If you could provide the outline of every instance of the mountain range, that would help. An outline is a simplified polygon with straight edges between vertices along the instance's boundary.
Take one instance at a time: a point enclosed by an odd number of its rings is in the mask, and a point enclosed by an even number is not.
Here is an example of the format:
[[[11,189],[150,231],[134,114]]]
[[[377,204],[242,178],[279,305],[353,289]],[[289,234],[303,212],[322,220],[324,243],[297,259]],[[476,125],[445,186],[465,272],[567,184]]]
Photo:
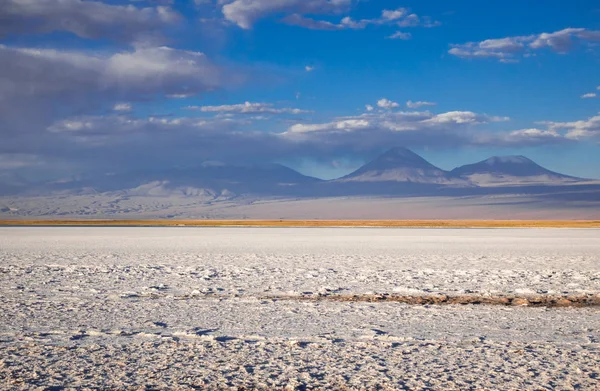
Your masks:
[[[524,156],[493,157],[480,162],[463,166],[447,171],[437,167],[409,149],[398,147],[390,150],[346,176],[332,180],[323,180],[303,175],[293,169],[277,164],[243,166],[231,165],[218,162],[205,162],[195,167],[176,168],[150,171],[137,171],[71,178],[60,181],[24,185],[14,181],[0,188],[0,192],[31,196],[51,194],[74,195],[117,193],[135,196],[168,196],[173,195],[217,199],[230,198],[241,195],[311,197],[366,195],[402,196],[407,195],[434,195],[460,192],[460,194],[481,194],[481,188],[519,188],[536,186],[544,188],[584,183],[588,180],[553,172],[542,167]]]
[[[243,219],[247,218],[306,219],[348,219],[489,218],[493,219],[518,218],[579,219],[600,218],[600,181],[592,181],[549,171],[524,156],[494,157],[447,171],[435,166],[410,150],[403,148],[393,148],[349,174],[333,180],[323,180],[304,175],[290,168],[277,164],[239,166],[212,161],[189,167],[166,168],[161,170],[127,171],[96,175],[83,175],[57,181],[32,183],[19,176],[0,175],[0,218],[11,219],[30,218],[53,219],[58,218],[155,219]]]
[[[466,187],[481,187],[502,185],[506,186],[515,185],[529,185],[533,184],[544,185],[551,185],[580,182],[587,180],[553,172],[542,167],[524,156],[495,156],[483,161],[458,167],[450,171],[443,170],[433,165],[415,153],[405,148],[393,148],[356,171],[337,180],[337,182],[399,182],[429,184]]]
[[[339,183],[358,182],[402,182],[424,184],[451,185],[469,185],[468,181],[461,178],[453,176],[449,173],[433,165],[415,153],[405,148],[393,148],[377,158],[361,167],[357,170],[335,181]]]

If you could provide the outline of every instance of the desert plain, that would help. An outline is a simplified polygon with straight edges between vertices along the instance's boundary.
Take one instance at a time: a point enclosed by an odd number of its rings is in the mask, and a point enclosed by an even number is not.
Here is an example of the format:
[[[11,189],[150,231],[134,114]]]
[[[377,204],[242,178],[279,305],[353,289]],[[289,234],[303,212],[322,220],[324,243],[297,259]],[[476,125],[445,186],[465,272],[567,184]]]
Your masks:
[[[10,390],[106,389],[201,390],[294,390],[327,389],[366,390],[592,390],[600,388],[600,228],[571,228],[566,224],[559,228],[448,228],[264,227],[0,227],[0,388]]]

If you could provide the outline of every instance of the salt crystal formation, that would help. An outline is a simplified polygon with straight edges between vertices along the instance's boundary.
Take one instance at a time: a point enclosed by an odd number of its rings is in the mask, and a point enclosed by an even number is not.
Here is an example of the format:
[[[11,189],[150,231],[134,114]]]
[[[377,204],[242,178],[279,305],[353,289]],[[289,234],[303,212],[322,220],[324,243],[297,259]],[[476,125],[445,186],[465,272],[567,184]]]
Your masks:
[[[0,228],[0,388],[9,390],[89,388],[110,389],[265,389],[437,390],[520,389],[599,389],[600,375],[600,230],[510,230],[304,229],[180,228]],[[467,296],[470,304],[456,304]]]

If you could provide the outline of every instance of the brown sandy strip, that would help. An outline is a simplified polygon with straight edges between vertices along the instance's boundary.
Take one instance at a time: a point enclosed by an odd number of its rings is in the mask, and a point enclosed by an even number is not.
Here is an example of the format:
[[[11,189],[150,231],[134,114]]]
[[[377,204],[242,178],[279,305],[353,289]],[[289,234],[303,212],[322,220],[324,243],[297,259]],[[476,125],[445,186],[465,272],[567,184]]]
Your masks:
[[[600,228],[600,221],[596,220],[83,220],[16,220],[0,220],[0,226],[128,226],[191,227],[387,227],[410,228]]]
[[[400,303],[412,305],[477,305],[500,306],[516,306],[539,307],[553,308],[558,307],[600,307],[600,294],[570,295],[543,295],[535,296],[531,295],[517,296],[504,296],[464,295],[422,295],[420,296],[410,295],[372,294],[374,295],[312,295],[268,297],[269,299],[298,301],[321,302],[325,301],[336,302],[354,302],[377,303],[387,302],[394,303]]]
[[[600,307],[600,293],[592,294],[566,295],[498,295],[494,296],[477,294],[455,295],[436,294],[426,295],[367,294],[346,295],[328,294],[276,295],[254,297],[259,300],[309,302],[372,303],[399,303],[411,305],[472,305],[540,307],[550,308],[567,307],[581,308],[586,307]],[[207,299],[225,300],[234,298],[241,299],[249,297],[244,295],[211,294],[174,296],[174,300]],[[164,296],[160,294],[153,293],[149,295],[128,297],[134,299],[141,299],[146,298],[157,299]]]

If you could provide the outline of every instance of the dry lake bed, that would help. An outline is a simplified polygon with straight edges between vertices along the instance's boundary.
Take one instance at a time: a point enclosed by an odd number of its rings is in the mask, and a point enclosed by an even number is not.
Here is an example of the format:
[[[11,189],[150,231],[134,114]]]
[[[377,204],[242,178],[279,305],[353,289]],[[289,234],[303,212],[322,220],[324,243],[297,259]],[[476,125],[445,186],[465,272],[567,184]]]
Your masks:
[[[325,389],[366,390],[600,390],[600,229],[390,229],[368,228],[200,228],[0,227],[0,389],[13,390],[111,389],[152,390],[182,389],[283,390]]]

